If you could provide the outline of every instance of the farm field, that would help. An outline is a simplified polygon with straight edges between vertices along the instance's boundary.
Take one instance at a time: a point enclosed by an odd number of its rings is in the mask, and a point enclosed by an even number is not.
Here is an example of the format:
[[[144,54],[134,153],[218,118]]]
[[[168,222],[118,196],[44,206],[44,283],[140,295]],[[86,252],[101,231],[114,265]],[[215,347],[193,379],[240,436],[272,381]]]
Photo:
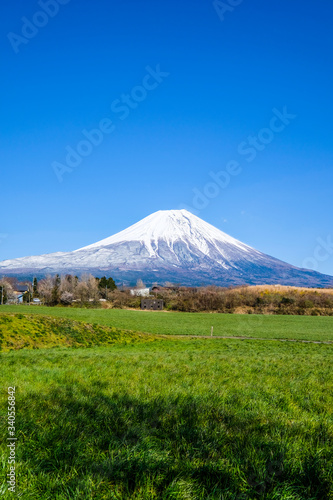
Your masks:
[[[171,335],[210,335],[212,325],[214,329],[214,336],[236,336],[247,337],[291,339],[333,341],[333,317],[317,316],[248,315],[207,313],[189,313],[108,309],[82,309],[58,307],[30,306],[6,306],[0,306],[0,313],[19,313],[40,314],[64,318],[107,326],[156,334]]]
[[[138,500],[258,500],[333,500],[333,345],[263,341],[268,338],[302,338],[306,335],[316,341],[332,339],[332,317],[270,316],[172,313],[119,310],[93,310],[20,306],[0,307],[0,383],[3,388],[16,386],[16,466],[18,498],[52,500],[89,499]],[[0,420],[0,455],[2,466],[0,474],[0,494],[6,500],[14,497],[6,488],[7,458],[7,422]],[[239,335],[240,324],[244,335],[261,336],[263,340],[251,340],[178,337],[172,333],[188,335],[209,333],[211,323],[216,330],[223,327]],[[5,390],[1,392],[0,408],[7,408],[7,395]]]
[[[23,349],[0,354],[0,380],[2,388],[15,385],[17,402],[17,457],[18,498],[31,499],[99,499],[158,499],[239,500],[254,499],[304,500],[333,498],[333,378],[332,374],[333,346],[325,345],[228,339],[164,339],[158,341],[85,348]],[[14,498],[4,488],[7,450],[4,438],[0,447],[3,467],[1,480],[3,499]],[[2,437],[7,435],[6,423],[3,418],[0,431]],[[6,408],[6,392],[1,392],[1,408]]]

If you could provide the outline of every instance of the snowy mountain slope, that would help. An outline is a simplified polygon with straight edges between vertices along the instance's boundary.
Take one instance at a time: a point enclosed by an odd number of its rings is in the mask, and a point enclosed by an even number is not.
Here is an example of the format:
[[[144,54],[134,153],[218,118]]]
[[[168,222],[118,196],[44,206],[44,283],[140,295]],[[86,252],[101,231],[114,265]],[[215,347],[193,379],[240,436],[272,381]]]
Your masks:
[[[191,241],[192,245],[197,247],[203,253],[209,254],[208,243],[214,244],[216,240],[225,243],[244,249],[250,249],[250,248],[185,210],[171,210],[169,211],[159,211],[152,214],[126,229],[110,237],[88,246],[82,248],[77,251],[108,246],[117,243],[132,241],[140,241],[147,249],[151,257],[157,256],[156,247],[160,239],[167,244],[171,249],[176,241]]]
[[[230,236],[185,210],[157,211],[132,226],[110,237],[72,252],[62,252],[32,257],[28,257],[0,262],[0,273],[7,274],[44,275],[48,273],[74,273],[91,272],[95,274],[108,273],[118,280],[126,282],[134,282],[138,277],[148,281],[173,281],[188,285],[207,284],[215,284],[224,285],[274,283],[308,286],[333,286],[333,277],[311,271],[299,269],[256,250]]]

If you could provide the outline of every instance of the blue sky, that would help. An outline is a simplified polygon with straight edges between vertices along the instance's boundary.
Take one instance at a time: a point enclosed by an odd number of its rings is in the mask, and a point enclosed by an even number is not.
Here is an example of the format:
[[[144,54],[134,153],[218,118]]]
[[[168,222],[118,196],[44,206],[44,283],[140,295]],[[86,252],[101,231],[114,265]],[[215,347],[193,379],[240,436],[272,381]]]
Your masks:
[[[0,259],[75,249],[111,235],[157,210],[186,207],[222,230],[262,251],[300,267],[305,263],[321,272],[333,274],[333,249],[328,242],[332,232],[333,155],[332,150],[332,21],[333,5],[330,1],[247,0],[226,2],[236,6],[218,12],[212,1],[162,1],[153,0],[110,2],[103,0],[61,0],[44,1],[18,0],[3,5],[0,23],[0,47],[2,56],[0,157],[2,214],[0,226]],[[65,157],[72,150],[82,152],[74,161]],[[218,186],[214,176],[225,180]],[[285,118],[273,120],[279,114]],[[103,131],[90,133],[101,127]]]

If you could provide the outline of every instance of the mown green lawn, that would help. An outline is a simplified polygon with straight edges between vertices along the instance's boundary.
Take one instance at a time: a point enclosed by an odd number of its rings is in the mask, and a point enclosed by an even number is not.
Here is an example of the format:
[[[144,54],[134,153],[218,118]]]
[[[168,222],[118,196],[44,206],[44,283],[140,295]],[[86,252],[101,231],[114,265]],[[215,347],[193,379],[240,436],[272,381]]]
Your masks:
[[[17,495],[8,494],[2,486],[3,498],[63,500],[68,499],[167,500],[171,499],[228,500],[264,499],[273,500],[324,500],[333,498],[333,378],[332,373],[333,345],[212,339],[189,339],[185,338],[107,347],[20,350],[0,354],[1,414],[6,412],[6,387],[15,385],[17,395]],[[8,451],[6,446],[7,424],[2,418],[0,430],[1,440],[2,485],[5,480]]]
[[[214,329],[214,335],[255,337],[262,338],[289,338],[309,340],[333,340],[333,317],[307,316],[277,316],[195,313],[164,312],[111,309],[107,310],[99,309],[79,309],[59,307],[27,306],[0,306],[0,313],[17,312],[49,315],[103,325],[150,333],[168,335],[210,335],[212,325]]]

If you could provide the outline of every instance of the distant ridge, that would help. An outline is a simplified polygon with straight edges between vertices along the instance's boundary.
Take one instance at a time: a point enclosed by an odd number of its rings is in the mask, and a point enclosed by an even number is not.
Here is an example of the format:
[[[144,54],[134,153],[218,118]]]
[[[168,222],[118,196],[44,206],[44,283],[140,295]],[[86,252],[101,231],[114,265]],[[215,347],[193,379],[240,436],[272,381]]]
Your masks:
[[[44,255],[27,257],[0,262],[0,273],[5,275],[30,276],[40,276],[57,273],[72,273],[79,274],[90,272],[96,275],[109,274],[117,280],[126,283],[134,283],[139,277],[147,282],[160,281],[170,281],[187,285],[204,285],[213,284],[222,286],[239,285],[275,284],[310,287],[333,287],[333,277],[309,270],[298,268],[263,253],[235,239],[194,215],[186,210],[170,210],[156,212],[124,230],[100,241],[71,252],[60,252]]]

